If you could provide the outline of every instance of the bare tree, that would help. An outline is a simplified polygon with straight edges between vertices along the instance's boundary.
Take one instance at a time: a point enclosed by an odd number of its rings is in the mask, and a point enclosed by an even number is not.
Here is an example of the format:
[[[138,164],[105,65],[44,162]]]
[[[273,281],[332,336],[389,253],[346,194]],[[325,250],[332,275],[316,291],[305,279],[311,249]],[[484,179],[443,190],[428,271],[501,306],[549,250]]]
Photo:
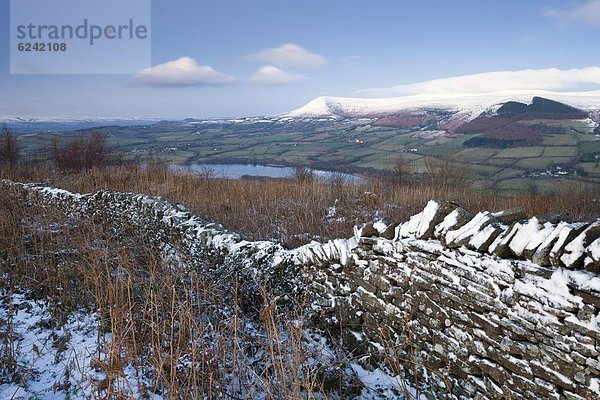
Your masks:
[[[54,163],[54,166],[56,170],[61,170],[62,165],[61,164],[62,159],[61,152],[62,154],[62,149],[59,140],[55,135],[52,139],[52,159]]]
[[[392,166],[393,174],[393,180],[398,183],[403,184],[409,182],[412,178],[415,171],[415,167],[413,163],[406,160],[400,153],[395,159]]]
[[[16,167],[18,163],[20,155],[20,150],[18,145],[17,138],[14,134],[11,129],[4,125],[2,129],[2,136],[0,139],[0,154],[2,165],[10,169]]]
[[[103,134],[98,131],[93,131],[84,148],[84,159],[85,157],[84,167],[88,170],[95,167],[102,167],[105,165],[107,152],[106,138]]]
[[[425,160],[425,166],[432,183],[437,186],[446,189],[453,187],[467,187],[470,181],[471,169],[468,164],[456,162],[452,157],[446,157],[442,159],[431,157],[427,157]]]

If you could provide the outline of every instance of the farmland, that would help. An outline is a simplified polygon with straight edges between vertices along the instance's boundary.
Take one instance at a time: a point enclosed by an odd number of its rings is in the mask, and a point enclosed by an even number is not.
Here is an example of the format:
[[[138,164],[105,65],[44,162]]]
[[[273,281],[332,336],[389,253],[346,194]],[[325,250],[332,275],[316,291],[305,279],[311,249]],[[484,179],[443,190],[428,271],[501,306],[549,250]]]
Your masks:
[[[551,126],[551,134],[543,135],[541,142],[531,146],[502,148],[468,147],[463,144],[478,135],[453,133],[421,127],[407,129],[376,125],[372,119],[296,119],[265,120],[255,119],[202,121],[196,120],[168,121],[136,126],[111,126],[95,128],[106,135],[113,150],[128,159],[144,160],[150,155],[184,165],[199,163],[246,163],[288,165],[309,165],[317,168],[370,175],[388,174],[400,160],[416,175],[427,173],[427,159],[445,160],[452,165],[468,168],[475,187],[491,188],[514,191],[533,189],[543,191],[559,187],[568,182],[577,182],[584,185],[600,183],[600,136],[587,124],[578,120],[529,120],[518,123]],[[54,137],[60,140],[89,133],[91,129],[63,132],[20,132],[20,142],[24,153],[35,160],[48,157]]]

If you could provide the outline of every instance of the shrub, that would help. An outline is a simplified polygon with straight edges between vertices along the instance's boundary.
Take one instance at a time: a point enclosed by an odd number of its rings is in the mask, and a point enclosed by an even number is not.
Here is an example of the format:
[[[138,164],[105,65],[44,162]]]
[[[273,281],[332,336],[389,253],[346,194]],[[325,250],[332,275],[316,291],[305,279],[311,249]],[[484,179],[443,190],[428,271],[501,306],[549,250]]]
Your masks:
[[[315,171],[311,168],[307,166],[299,165],[297,165],[294,170],[294,174],[293,177],[299,181],[305,182],[306,181],[310,181],[314,179],[315,177]]]
[[[80,135],[72,139],[63,146],[59,143],[58,139],[54,139],[53,144],[53,157],[55,168],[60,171],[73,171],[90,170],[93,168],[100,168],[106,165],[108,151],[105,136],[98,131],[94,131],[88,138]]]
[[[20,150],[18,145],[17,138],[14,134],[11,129],[6,126],[2,127],[2,136],[0,139],[0,160],[3,166],[9,169],[15,168],[18,164],[20,156]]]

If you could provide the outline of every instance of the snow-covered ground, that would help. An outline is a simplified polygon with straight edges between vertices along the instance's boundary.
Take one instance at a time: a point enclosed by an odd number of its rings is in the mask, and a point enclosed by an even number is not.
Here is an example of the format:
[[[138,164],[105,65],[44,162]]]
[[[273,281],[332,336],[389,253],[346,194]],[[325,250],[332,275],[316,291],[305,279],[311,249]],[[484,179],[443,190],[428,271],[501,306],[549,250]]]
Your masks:
[[[0,294],[0,352],[4,364],[0,369],[0,399],[82,399],[103,398],[105,393],[102,389],[106,376],[99,366],[104,355],[103,344],[109,342],[110,334],[98,336],[98,322],[96,313],[81,310],[70,313],[65,322],[56,316],[51,304],[46,301],[33,299],[24,293],[9,294],[3,291]],[[138,375],[133,367],[127,365],[118,378],[119,382],[115,384],[125,398],[142,398],[139,387],[149,385]],[[160,399],[160,396],[144,391],[145,399]],[[11,365],[6,361],[12,358],[15,363]]]
[[[57,326],[58,321],[52,316],[52,311],[47,302],[29,299],[23,294],[9,294],[0,291],[0,333],[2,337],[2,350],[4,366],[0,369],[0,398],[7,399],[35,398],[52,399],[63,399],[68,395],[82,398],[91,396],[96,375],[89,367],[92,359],[97,356],[97,324],[95,314],[78,312],[72,314],[63,326]],[[11,368],[8,358],[15,362]]]
[[[110,333],[98,335],[98,319],[96,313],[81,310],[70,313],[66,321],[61,322],[49,301],[32,299],[30,295],[23,293],[10,294],[0,290],[0,352],[3,362],[0,368],[0,399],[88,399],[105,398],[106,376],[101,367],[111,337]],[[305,330],[305,345],[310,365],[320,368],[342,368],[347,382],[355,381],[354,385],[358,390],[354,397],[369,400],[392,398],[403,398],[406,392],[412,399],[418,394],[402,378],[378,368],[369,370],[350,360],[339,361],[340,353],[333,350],[324,337],[315,331]],[[117,375],[118,382],[112,384],[119,389],[121,398],[163,399],[163,394],[143,389],[152,387],[151,381],[129,363]],[[254,331],[253,335],[261,336],[253,324],[248,324],[248,328]],[[266,393],[252,392],[252,396],[266,397]],[[255,362],[262,360],[258,353]],[[8,359],[14,360],[14,364],[9,364]],[[317,399],[322,397],[315,393]]]

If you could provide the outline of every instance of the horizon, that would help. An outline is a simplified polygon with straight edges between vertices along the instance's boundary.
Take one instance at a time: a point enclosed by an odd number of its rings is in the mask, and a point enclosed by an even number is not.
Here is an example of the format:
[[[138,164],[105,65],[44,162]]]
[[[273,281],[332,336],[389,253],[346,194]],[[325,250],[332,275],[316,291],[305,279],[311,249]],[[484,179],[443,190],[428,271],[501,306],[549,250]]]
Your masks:
[[[151,116],[103,116],[35,115],[0,115],[0,120],[9,121],[13,120],[49,122],[62,120],[66,121],[99,120],[108,120],[123,121],[128,120],[153,121],[170,120],[175,121],[188,120],[227,120],[286,117],[307,107],[322,98],[324,99],[366,102],[382,100],[400,103],[404,102],[408,104],[415,101],[422,101],[424,105],[428,102],[443,103],[444,100],[455,101],[478,98],[487,99],[496,97],[500,99],[489,106],[497,105],[510,101],[517,101],[523,103],[531,104],[534,97],[543,97],[577,108],[584,108],[582,104],[578,104],[574,99],[579,99],[593,98],[595,101],[589,105],[594,109],[600,107],[600,89],[576,92],[563,92],[531,89],[533,90],[509,90],[493,92],[473,93],[449,93],[433,94],[429,93],[384,97],[351,97],[329,96],[318,96],[297,108],[282,113],[267,115],[249,115],[229,116],[225,115],[205,117],[191,116],[173,117]],[[572,99],[567,98],[572,95]]]
[[[465,93],[475,90],[479,94],[503,91],[532,91],[581,92],[600,90],[600,60],[591,52],[600,27],[600,0],[549,1],[542,4],[511,1],[500,4],[432,1],[382,2],[375,7],[364,0],[335,1],[324,4],[311,0],[297,5],[270,0],[251,3],[236,1],[218,4],[180,0],[173,2],[154,0],[152,4],[151,66],[130,74],[104,74],[27,75],[9,74],[9,4],[3,2],[0,23],[3,27],[0,81],[0,116],[5,117],[109,118],[210,119],[275,115],[300,108],[317,97],[386,98],[421,94],[435,96]]]

